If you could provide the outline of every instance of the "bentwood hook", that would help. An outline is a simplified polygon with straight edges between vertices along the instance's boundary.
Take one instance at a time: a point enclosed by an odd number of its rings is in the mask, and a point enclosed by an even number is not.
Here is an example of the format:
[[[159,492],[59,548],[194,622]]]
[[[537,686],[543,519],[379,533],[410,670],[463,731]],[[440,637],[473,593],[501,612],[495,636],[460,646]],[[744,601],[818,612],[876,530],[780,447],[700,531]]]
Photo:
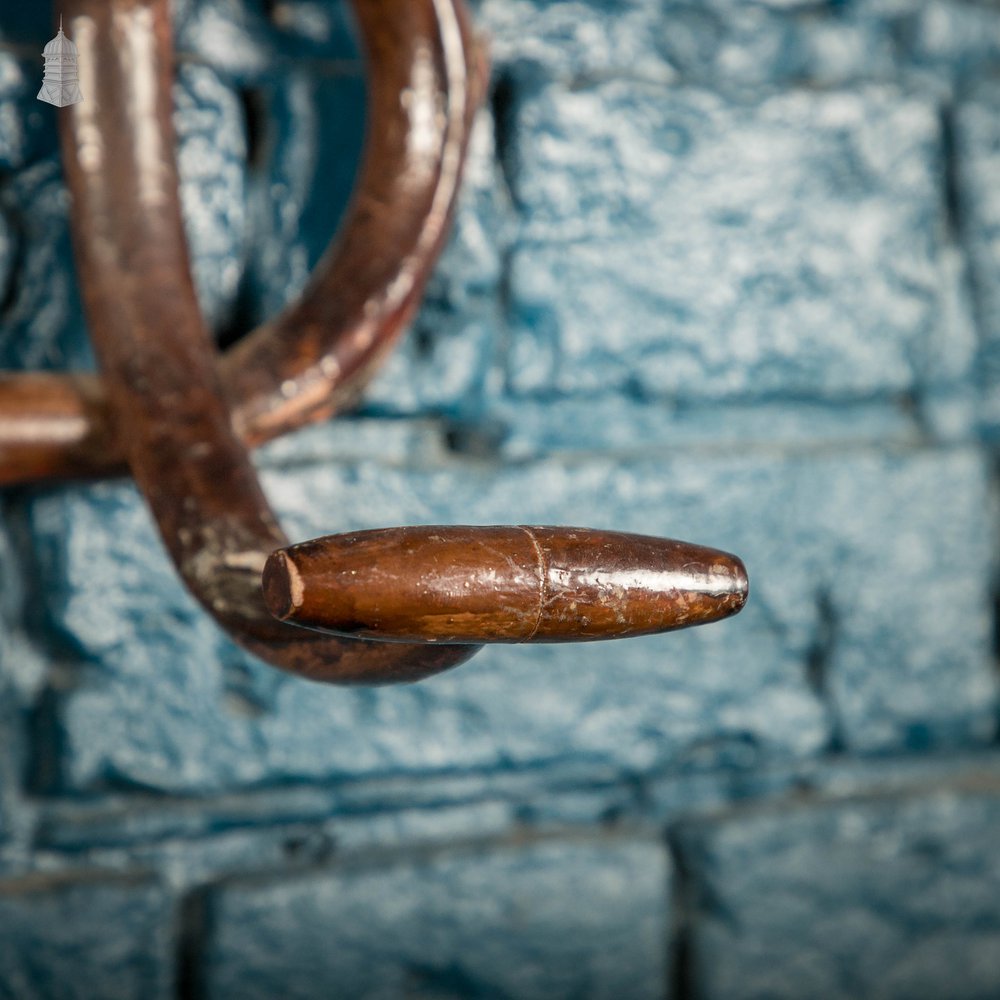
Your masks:
[[[172,123],[173,58],[167,0],[69,0],[64,9],[79,46],[81,64],[91,66],[90,100],[76,106],[61,120],[64,161],[71,196],[74,243],[91,333],[104,377],[108,401],[132,474],[148,501],[170,554],[191,591],[235,639],[268,662],[316,679],[351,682],[415,679],[460,663],[470,655],[470,648],[366,644],[309,633],[275,620],[264,607],[259,578],[268,554],[287,543],[261,490],[247,451],[235,432],[215,364],[215,353],[194,293],[180,209]],[[302,353],[321,359],[325,313],[337,308],[316,294],[294,329],[295,353],[271,330],[239,352],[256,391],[251,413],[267,430],[283,422],[290,398],[309,411],[327,408],[309,380],[326,383],[333,372],[301,365]],[[459,49],[458,54],[432,49],[439,80],[460,60],[468,28],[452,0],[413,5],[410,0],[394,5],[400,15],[419,6],[424,17],[451,18],[437,38]],[[388,45],[399,28],[397,17],[373,18],[377,3],[367,1],[357,6],[367,17],[369,43]],[[426,162],[419,151],[402,165],[409,176],[448,169],[457,185],[458,151],[449,162]],[[269,393],[277,370],[287,372],[290,353],[296,374],[291,392]],[[409,296],[389,287],[383,309],[394,317],[406,309]],[[434,101],[441,92],[416,79],[414,101]],[[370,326],[355,335],[351,355],[368,346],[377,329]],[[369,247],[368,254],[395,260],[398,252],[386,245]],[[350,296],[350,281],[326,294]],[[463,130],[468,110],[460,100],[458,129]],[[422,216],[433,216],[435,206],[424,206]],[[450,197],[436,211],[445,213]]]
[[[714,550],[662,539],[561,528],[410,528],[337,535],[289,548],[258,483],[243,439],[259,441],[334,410],[360,383],[406,323],[443,241],[460,174],[471,119],[485,77],[460,0],[354,0],[372,65],[372,122],[403,127],[388,138],[373,135],[345,241],[325,259],[300,302],[232,350],[221,373],[194,294],[180,211],[171,119],[172,52],[166,0],[72,0],[65,5],[94,99],[72,108],[61,121],[75,245],[85,305],[104,383],[48,380],[49,399],[90,419],[90,431],[109,425],[159,525],[165,544],[191,591],[238,642],[271,663],[314,679],[345,683],[380,683],[417,679],[463,662],[482,641],[562,641],[642,634],[713,621],[738,611],[746,598],[746,574],[739,559]],[[51,439],[37,473],[89,469],[87,449],[59,449]],[[408,142],[412,128],[438,127],[435,144]],[[338,634],[332,637],[294,627],[286,620]],[[26,383],[14,381],[7,388],[23,397]]]

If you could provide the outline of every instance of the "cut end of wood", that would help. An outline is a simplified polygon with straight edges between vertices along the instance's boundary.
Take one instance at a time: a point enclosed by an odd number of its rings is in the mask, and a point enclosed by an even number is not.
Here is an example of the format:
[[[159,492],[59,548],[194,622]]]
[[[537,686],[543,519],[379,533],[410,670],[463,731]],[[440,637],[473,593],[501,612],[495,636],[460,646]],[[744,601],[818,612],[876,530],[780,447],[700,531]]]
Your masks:
[[[284,551],[275,551],[268,559],[263,570],[262,581],[263,594],[267,608],[274,617],[282,621],[292,618],[303,603],[304,595],[303,581],[297,567]]]

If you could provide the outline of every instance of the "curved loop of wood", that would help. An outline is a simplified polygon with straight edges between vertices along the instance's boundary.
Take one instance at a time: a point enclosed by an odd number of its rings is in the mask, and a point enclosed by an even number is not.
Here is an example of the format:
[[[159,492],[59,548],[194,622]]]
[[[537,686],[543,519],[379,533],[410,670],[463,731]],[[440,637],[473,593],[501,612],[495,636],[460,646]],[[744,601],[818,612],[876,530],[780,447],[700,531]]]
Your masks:
[[[88,99],[67,109],[60,122],[63,154],[71,196],[74,240],[87,314],[106,385],[109,410],[118,428],[132,473],[150,505],[168,550],[192,592],[237,641],[270,663],[313,679],[345,683],[381,683],[418,679],[465,661],[478,647],[382,643],[322,636],[273,620],[264,606],[259,577],[269,552],[287,543],[261,490],[247,452],[233,428],[215,362],[215,352],[195,297],[180,210],[172,124],[172,50],[167,0],[68,0],[63,10],[90,78],[81,81]],[[307,337],[298,343],[299,385],[307,393],[304,413],[312,415],[310,380],[331,376],[312,372],[313,355],[321,350],[318,325],[336,311],[317,302],[305,314]],[[454,12],[453,0],[376,2],[359,0],[358,11],[393,8],[374,30],[392,34],[412,9]],[[417,273],[405,267],[399,290],[387,288],[379,301],[385,330],[405,312]],[[418,188],[434,163],[410,132],[402,141]],[[295,418],[281,405],[256,409],[266,430]],[[446,53],[424,47],[420,59],[441,76]],[[263,339],[243,352],[261,363],[272,354]],[[349,356],[363,356],[369,345],[360,341],[346,347]],[[446,204],[430,208],[443,216],[427,224],[443,231]],[[272,387],[262,373],[258,391],[273,403]],[[412,113],[432,117],[437,109],[424,107]],[[417,91],[412,102],[428,98]],[[274,364],[286,357],[276,350]],[[373,216],[376,231],[384,223]]]
[[[368,125],[365,151],[353,199],[337,239],[332,242],[297,302],[238,342],[219,359],[219,372],[237,433],[252,447],[309,422],[326,418],[352,403],[411,318],[446,237],[473,118],[486,86],[486,61],[474,38],[461,0],[399,0],[387,16],[384,0],[351,0],[368,60]],[[37,479],[97,476],[123,470],[125,459],[101,380],[91,375],[0,373],[0,485]],[[132,86],[136,67],[124,69],[122,86]]]

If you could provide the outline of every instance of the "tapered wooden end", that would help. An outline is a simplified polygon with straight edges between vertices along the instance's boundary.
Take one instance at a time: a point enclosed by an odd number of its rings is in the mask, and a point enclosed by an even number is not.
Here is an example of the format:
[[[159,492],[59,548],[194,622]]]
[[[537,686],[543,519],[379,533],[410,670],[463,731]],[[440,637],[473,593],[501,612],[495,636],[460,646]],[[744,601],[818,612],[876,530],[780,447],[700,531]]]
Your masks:
[[[329,536],[273,552],[263,572],[263,591],[268,608],[278,619],[337,634],[390,641],[460,643],[571,642],[647,635],[719,621],[741,610],[748,596],[748,578],[742,562],[733,555],[688,543],[639,535],[574,528],[429,526],[385,529]]]

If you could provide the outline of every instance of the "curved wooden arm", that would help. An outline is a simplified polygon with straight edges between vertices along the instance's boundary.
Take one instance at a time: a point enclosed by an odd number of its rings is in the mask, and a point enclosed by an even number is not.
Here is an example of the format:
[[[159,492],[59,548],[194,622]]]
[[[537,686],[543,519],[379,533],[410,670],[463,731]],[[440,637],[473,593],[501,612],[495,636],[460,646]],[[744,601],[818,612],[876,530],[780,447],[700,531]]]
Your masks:
[[[338,237],[326,251],[301,296],[277,317],[240,340],[219,359],[219,374],[237,433],[252,447],[309,422],[326,418],[353,402],[410,320],[448,233],[473,117],[486,88],[486,62],[459,0],[407,0],[389,6],[379,0],[351,0],[367,57],[368,117],[366,144],[354,194]],[[77,478],[125,471],[125,451],[114,424],[102,380],[95,375],[0,373],[0,485],[46,478]],[[107,42],[90,36],[80,36],[81,66],[100,72]],[[134,88],[137,67],[124,68],[120,85]],[[99,109],[95,125],[112,127],[107,109]],[[410,141],[416,115],[422,132],[419,147]],[[414,98],[405,104],[399,94],[409,91]]]
[[[172,52],[167,0],[70,0],[63,8],[80,53],[80,65],[92,68],[85,101],[66,109],[60,122],[64,162],[71,195],[74,242],[87,314],[106,385],[108,405],[133,474],[157,520],[163,540],[190,590],[237,642],[273,664],[314,679],[347,683],[379,683],[417,679],[465,661],[476,649],[468,646],[411,646],[324,637],[275,621],[264,606],[259,577],[269,552],[287,544],[261,490],[246,449],[234,431],[215,363],[215,352],[199,310],[191,277],[179,202],[172,122]],[[416,262],[406,272],[410,289],[383,291],[381,329],[386,339],[395,333],[393,323],[407,311],[418,278]],[[464,26],[453,0],[400,0],[391,7],[406,24],[413,9],[453,10],[456,33]],[[435,79],[457,71],[456,57],[437,49],[423,49],[422,58],[433,57]],[[322,340],[315,325],[307,325],[301,349],[307,372]],[[266,428],[279,427],[287,412],[282,405],[261,407]],[[418,179],[433,169],[421,152],[412,169]],[[345,350],[361,361],[370,346],[360,340]],[[439,90],[415,93],[414,101],[437,99]],[[384,18],[390,37],[400,30],[395,18]],[[262,393],[276,377],[257,374]],[[378,4],[366,1],[358,7],[372,14]],[[461,103],[462,130],[468,109]],[[315,314],[331,310],[317,303]],[[307,397],[304,412],[315,413]],[[450,197],[438,206],[443,214]]]

